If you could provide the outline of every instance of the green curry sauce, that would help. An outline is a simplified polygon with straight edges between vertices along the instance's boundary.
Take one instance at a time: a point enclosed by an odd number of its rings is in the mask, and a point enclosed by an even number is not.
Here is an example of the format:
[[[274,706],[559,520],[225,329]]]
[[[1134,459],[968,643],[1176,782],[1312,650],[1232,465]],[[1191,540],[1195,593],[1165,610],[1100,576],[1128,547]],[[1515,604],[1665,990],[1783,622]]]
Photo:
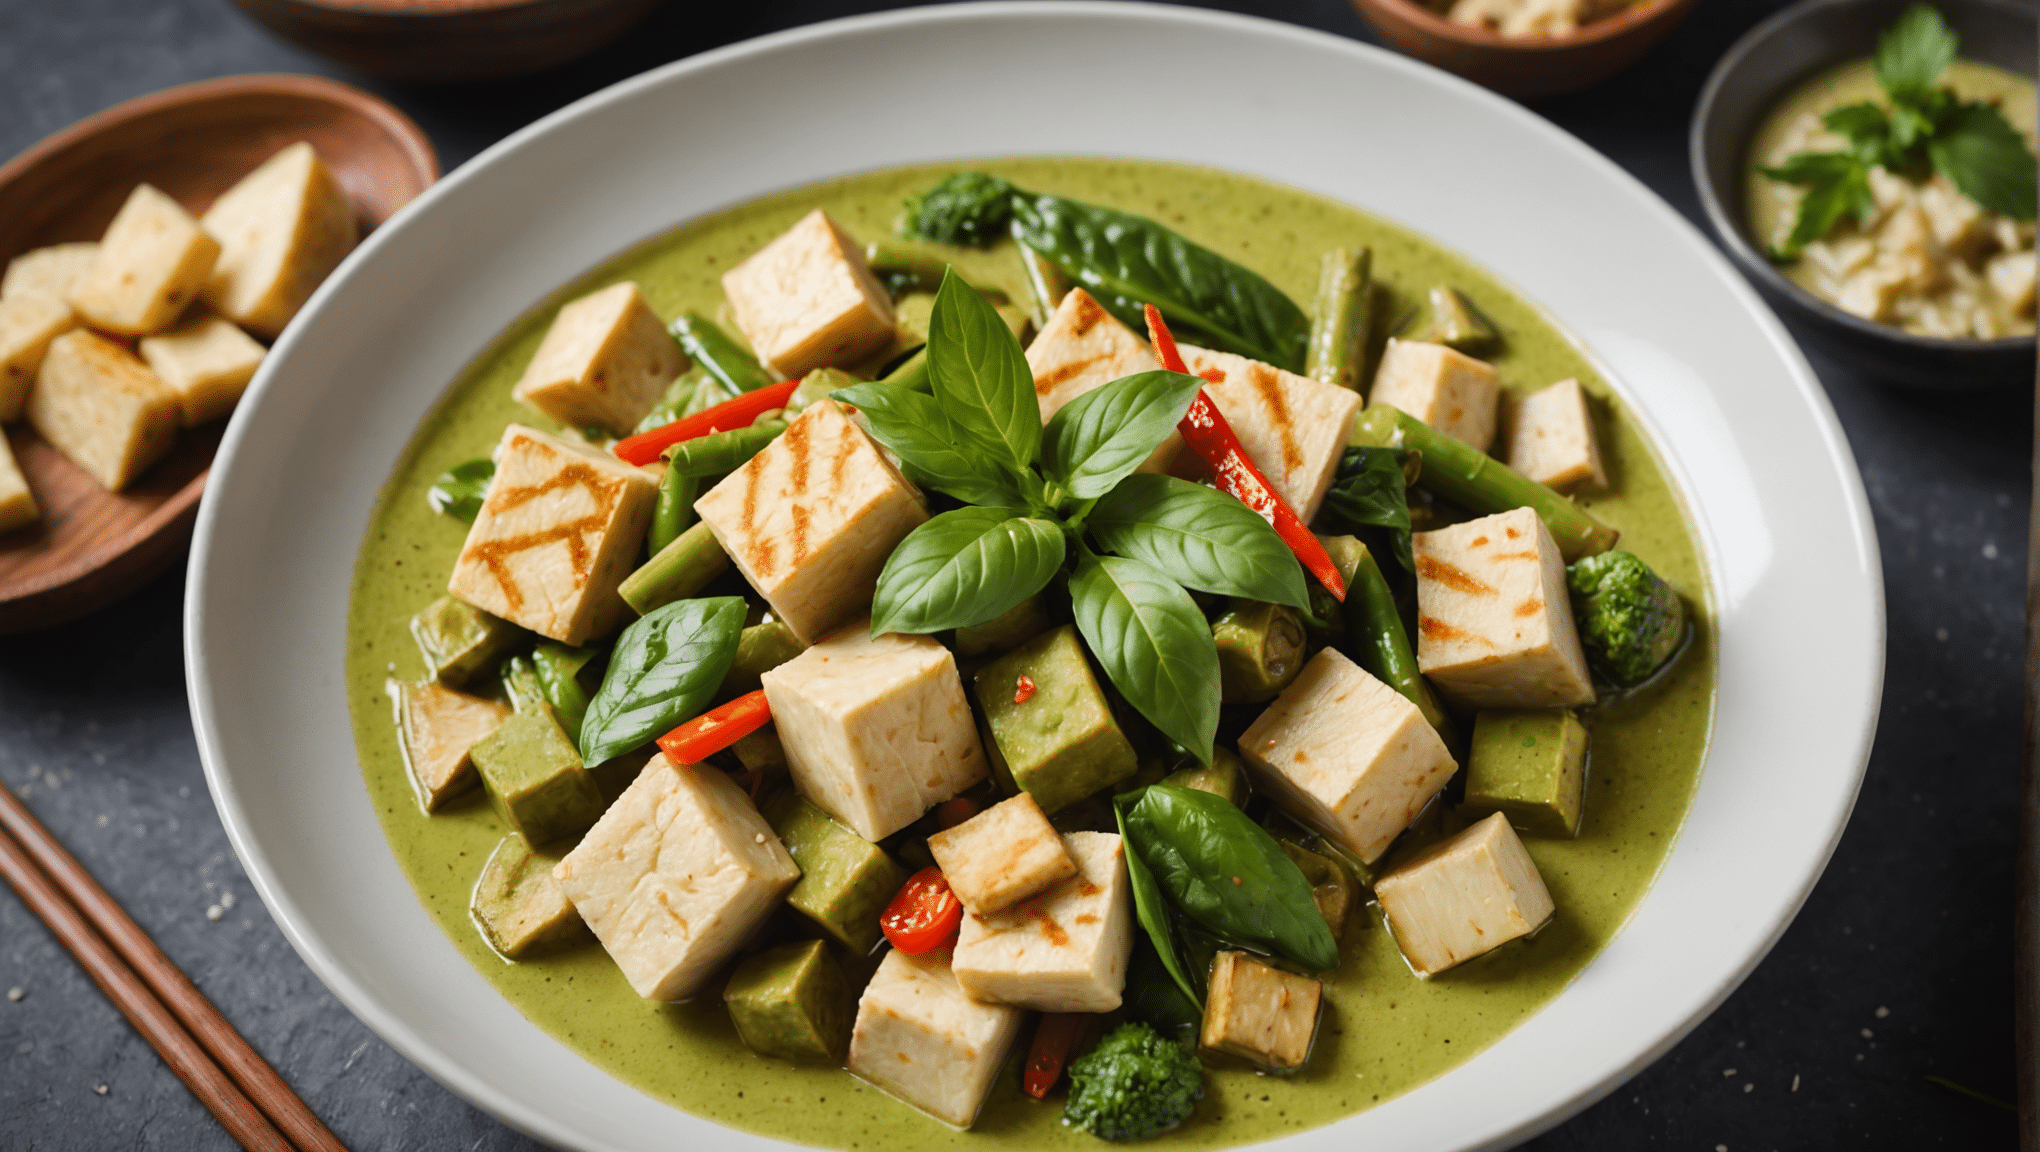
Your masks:
[[[1309,301],[1321,252],[1334,246],[1369,245],[1394,318],[1410,310],[1432,283],[1453,282],[1474,299],[1507,338],[1493,364],[1513,393],[1575,375],[1595,398],[1612,491],[1583,501],[1690,601],[1697,626],[1690,649],[1648,689],[1588,713],[1593,742],[1584,828],[1577,840],[1525,839],[1559,908],[1543,932],[1425,982],[1410,974],[1374,908],[1354,916],[1344,938],[1342,967],[1328,978],[1325,1015],[1309,1066],[1288,1079],[1256,1075],[1238,1063],[1215,1062],[1196,1115],[1158,1142],[1189,1149],[1238,1145],[1332,1122],[1414,1088],[1464,1062],[1542,1008],[1585,968],[1623,925],[1667,857],[1696,787],[1712,721],[1716,671],[1710,597],[1694,536],[1646,436],[1577,349],[1536,310],[1464,258],[1407,231],[1333,201],[1235,174],[1162,164],[1085,158],[1012,160],[981,165],[1019,184],[1148,214],[1261,272],[1299,301]],[[752,1054],[738,1039],[715,990],[673,1006],[639,1000],[599,945],[514,965],[497,957],[468,918],[469,893],[504,829],[487,804],[472,797],[431,817],[420,811],[399,752],[384,680],[423,676],[423,662],[406,630],[409,616],[444,592],[466,525],[428,509],[424,490],[450,465],[489,453],[507,422],[545,423],[509,396],[558,303],[622,278],[635,279],[660,315],[720,307],[720,275],[817,205],[863,240],[888,234],[904,199],[960,165],[882,171],[773,195],[681,227],[605,264],[517,322],[447,394],[411,442],[377,506],[356,568],[350,608],[348,690],[365,781],[398,862],[454,945],[533,1022],[611,1074],[690,1113],[745,1130],[812,1145],[910,1152],[925,1149],[1096,1145],[1093,1136],[1061,1127],[1059,1096],[1041,1104],[1020,1093],[1017,1050],[970,1133],[957,1133],[834,1068],[803,1068]],[[1009,252],[957,252],[959,272],[1027,298]]]

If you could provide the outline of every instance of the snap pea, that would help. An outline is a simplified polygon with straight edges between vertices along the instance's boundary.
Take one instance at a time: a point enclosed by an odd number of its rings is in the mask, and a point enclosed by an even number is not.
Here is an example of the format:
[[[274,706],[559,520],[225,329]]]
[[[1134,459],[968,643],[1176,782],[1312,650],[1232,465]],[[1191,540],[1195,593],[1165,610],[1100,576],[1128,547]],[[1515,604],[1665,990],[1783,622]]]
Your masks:
[[[1440,706],[1419,671],[1417,661],[1391,590],[1374,556],[1363,545],[1358,562],[1349,580],[1346,602],[1347,630],[1358,663],[1372,675],[1412,701],[1449,747],[1457,747],[1456,729],[1449,715]]]
[[[1305,370],[1309,377],[1353,391],[1360,391],[1359,378],[1367,335],[1371,289],[1371,249],[1336,248],[1323,254]]]
[[[777,382],[780,378],[739,345],[710,320],[691,312],[683,314],[672,322],[670,330],[696,365],[702,367],[736,392],[745,392]]]
[[[648,532],[647,543],[649,554],[657,555],[686,529],[693,520],[693,504],[699,494],[699,478],[681,467],[677,458],[669,455],[659,489],[653,518]]]
[[[694,478],[726,474],[743,465],[786,430],[788,423],[783,420],[763,420],[750,426],[715,433],[682,442],[670,449],[668,473],[677,471]]]

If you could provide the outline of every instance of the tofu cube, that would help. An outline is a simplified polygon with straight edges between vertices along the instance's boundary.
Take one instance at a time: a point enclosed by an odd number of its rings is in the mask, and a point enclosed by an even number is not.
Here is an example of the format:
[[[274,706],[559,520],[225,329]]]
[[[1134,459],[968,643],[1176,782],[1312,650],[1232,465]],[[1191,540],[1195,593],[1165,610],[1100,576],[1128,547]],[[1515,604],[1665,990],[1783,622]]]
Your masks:
[[[177,393],[182,407],[184,425],[189,428],[230,414],[265,356],[265,348],[235,325],[211,312],[197,311],[166,332],[140,340],[140,353],[161,380]]]
[[[1018,904],[988,915],[966,914],[955,947],[952,966],[958,982],[973,999],[1051,1012],[1108,1012],[1120,1006],[1133,944],[1132,896],[1121,837],[1109,832],[1076,832],[1062,838],[1067,855],[1076,862],[1077,874]]]
[[[33,523],[40,518],[39,506],[20,469],[5,435],[0,433],[0,533],[6,533]]]
[[[1311,1052],[1323,990],[1320,981],[1271,967],[1239,951],[1223,951],[1214,959],[1199,1040],[1204,1048],[1237,1056],[1275,1072],[1301,1068]]]
[[[497,471],[456,564],[447,589],[460,600],[571,647],[611,631],[627,609],[617,590],[636,562],[656,500],[657,480],[609,454],[514,423],[505,430],[497,451]]]
[[[963,989],[951,968],[950,949],[942,948],[917,955],[889,950],[860,998],[846,1068],[854,1075],[943,1122],[960,1129],[970,1127],[1006,1061],[1026,1014],[1023,1009],[974,1001]]]
[[[846,1056],[854,1015],[853,991],[844,973],[824,942],[817,940],[781,946],[746,958],[737,968],[725,988],[723,997],[739,1036],[756,1053],[801,1063],[839,1064]]]
[[[1073,288],[1064,295],[1057,308],[1025,353],[1031,370],[1044,424],[1074,398],[1112,381],[1143,372],[1159,370],[1161,366],[1148,344],[1081,288]],[[1172,460],[1181,437],[1173,435],[1156,453],[1162,467]]]
[[[1364,404],[1357,392],[1301,376],[1234,354],[1184,346],[1180,349],[1189,370],[1207,381],[1207,390],[1248,454],[1286,503],[1308,524],[1330,486],[1351,433],[1352,422]]]
[[[570,302],[560,309],[528,367],[513,389],[513,395],[566,427],[598,427],[624,432],[632,430],[659,403],[668,385],[688,366],[688,358],[658,316],[651,311],[635,282],[623,282]]]
[[[1374,887],[1386,920],[1407,962],[1419,977],[1427,978],[1536,930],[1551,918],[1555,905],[1531,857],[1504,815],[1497,813],[1427,849],[1378,878]]]
[[[71,242],[35,249],[15,257],[9,262],[4,277],[0,277],[0,300],[23,295],[39,295],[62,302],[67,301],[74,286],[80,281],[96,259],[99,247],[98,242]]]
[[[892,340],[896,327],[892,300],[868,267],[861,246],[846,234],[819,208],[742,263],[723,275],[722,284],[738,325],[759,357],[790,379],[802,376],[817,368],[850,365]]]
[[[761,810],[801,871],[800,879],[786,897],[788,905],[804,915],[856,955],[866,955],[878,944],[881,934],[879,916],[909,876],[883,849],[839,824],[825,812],[795,792],[782,790],[768,800]]]
[[[2036,253],[2030,250],[2019,252],[2005,252],[1992,257],[1986,265],[1986,276],[1993,290],[2014,313],[2031,317],[2035,311],[2036,275]]]
[[[58,299],[33,293],[0,298],[0,424],[11,423],[20,418],[43,360],[52,341],[77,326],[78,320],[69,305]]]
[[[493,948],[506,959],[518,960],[580,942],[588,937],[587,927],[552,875],[560,854],[531,849],[520,836],[510,834],[501,841],[484,866],[471,897],[470,913]]]
[[[469,756],[501,818],[534,848],[582,833],[604,813],[604,802],[599,787],[548,706],[515,712],[469,748]]]
[[[1418,580],[1418,659],[1420,670],[1449,700],[1466,708],[1556,708],[1591,704],[1596,696],[1571,611],[1564,561],[1548,529],[1532,509],[1518,508],[1412,537]]]
[[[1240,737],[1239,750],[1256,785],[1287,813],[1368,863],[1376,861],[1456,771],[1456,764],[1439,736],[1415,705],[1336,650],[1328,647],[1308,662],[1299,676]]]
[[[1989,239],[1984,209],[1975,201],[1958,190],[1945,175],[1938,173],[1918,187],[1918,203],[1936,244],[1946,252],[1960,256],[1965,255]]]
[[[949,886],[967,911],[978,916],[992,916],[1077,874],[1077,863],[1030,793],[1021,792],[928,839],[928,847]]]
[[[496,730],[512,713],[506,704],[449,689],[433,679],[420,683],[390,682],[388,687],[396,705],[401,749],[422,805],[429,813],[479,782],[469,753],[475,745]]]
[[[204,287],[204,297],[216,310],[262,337],[273,339],[360,240],[357,217],[340,183],[307,142],[297,142],[279,151],[218,198],[203,216],[202,227],[219,242],[219,259]]]
[[[1517,825],[1535,834],[1568,838],[1578,834],[1582,812],[1585,768],[1590,737],[1584,725],[1568,710],[1484,711],[1477,716],[1468,756],[1468,772],[1462,810],[1476,814],[1500,812]]]
[[[683,999],[697,991],[760,927],[799,877],[799,869],[746,795],[723,771],[707,765],[679,765],[658,754],[555,869],[553,875],[640,997],[664,1001]]]
[[[90,269],[75,283],[67,301],[87,324],[105,333],[131,337],[151,334],[170,327],[205,285],[221,247],[176,201],[147,183],[135,187],[104,235]]]
[[[119,492],[172,447],[183,417],[178,397],[147,366],[122,345],[90,331],[74,330],[52,340],[26,407],[27,418],[44,438],[109,490]]]
[[[1369,403],[1391,405],[1432,427],[1485,452],[1495,437],[1500,390],[1494,369],[1486,363],[1441,344],[1391,339],[1385,347],[1369,397]]]
[[[824,399],[803,410],[782,435],[695,502],[696,511],[748,581],[803,643],[810,643],[869,606],[883,566],[900,540],[929,517],[922,497],[835,401]]]
[[[1065,625],[1038,636],[980,670],[974,679],[975,691],[999,755],[1016,787],[1032,795],[1045,812],[1056,812],[1134,774],[1139,766],[1136,753],[1114,718],[1110,703],[1095,677],[1073,625]],[[1031,692],[1019,691],[1023,677],[1035,686]]]
[[[952,653],[930,636],[870,635],[869,620],[857,620],[821,640],[794,659],[763,674],[762,682],[795,784],[802,795],[867,840],[876,842],[916,821],[930,806],[948,799],[986,776],[987,766]]]
[[[1514,471],[1562,493],[1606,488],[1607,478],[1586,395],[1576,379],[1564,379],[1506,405],[1503,442],[1505,463]]]
[[[418,612],[410,621],[410,631],[419,645],[430,674],[451,687],[461,687],[481,672],[494,668],[527,635],[519,628],[452,596],[445,596]]]

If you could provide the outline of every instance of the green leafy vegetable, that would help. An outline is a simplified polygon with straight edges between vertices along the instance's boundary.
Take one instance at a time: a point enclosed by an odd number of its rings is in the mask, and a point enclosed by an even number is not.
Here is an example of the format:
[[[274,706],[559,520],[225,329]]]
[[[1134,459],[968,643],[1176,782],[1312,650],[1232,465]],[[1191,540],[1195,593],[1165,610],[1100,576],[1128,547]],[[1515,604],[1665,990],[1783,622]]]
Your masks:
[[[462,462],[439,476],[427,491],[427,501],[433,511],[471,522],[476,518],[486,498],[487,490],[496,470],[494,460],[484,458]]]
[[[780,378],[739,345],[710,320],[691,312],[674,319],[670,330],[697,367],[705,369],[725,385],[731,394],[745,392],[777,382]]]
[[[1125,815],[1129,858],[1137,851],[1162,890],[1184,915],[1222,940],[1286,959],[1316,972],[1332,969],[1338,965],[1338,948],[1305,876],[1272,836],[1224,798],[1199,790],[1158,783],[1143,790]]]
[[[1759,169],[1769,179],[1806,188],[1793,229],[1779,255],[1786,260],[1796,259],[1805,245],[1826,236],[1845,216],[1853,213],[1864,226],[1875,217],[1876,205],[1868,184],[1868,166],[1858,157],[1848,153],[1803,153],[1790,158],[1784,165]]]
[[[1136,938],[1125,984],[1123,1006],[1129,1017],[1148,1023],[1164,1035],[1194,1037],[1201,1023],[1202,1007],[1179,986],[1150,940],[1144,933]],[[1153,893],[1159,897],[1159,888],[1153,888]]]
[[[1204,1004],[1197,985],[1193,983],[1178,951],[1171,921],[1171,910],[1166,898],[1152,873],[1137,853],[1126,851],[1124,855],[1135,906],[1135,914],[1159,962],[1176,988],[1198,1014],[1203,1012]],[[1113,806],[1115,819],[1123,845],[1131,843],[1126,820],[1126,809],[1140,798],[1140,792],[1136,791],[1123,794],[1115,799]]]
[[[1203,1070],[1196,1056],[1180,1043],[1163,1037],[1145,1023],[1122,1024],[1069,1066],[1070,1092],[1062,1122],[1110,1141],[1138,1141],[1169,1130],[1189,1116],[1204,1093]]]
[[[640,433],[664,426],[683,418],[704,381],[712,379],[707,371],[697,365],[684,372],[668,385],[657,406],[640,421],[633,431]],[[723,391],[718,387],[718,395]]]
[[[990,303],[950,271],[944,279],[931,313],[927,365],[934,395],[964,447],[981,452],[1017,474],[1034,464],[1042,433],[1040,409],[1028,363],[1012,331]]]
[[[531,659],[539,686],[570,739],[576,739],[591,698],[578,676],[599,652],[592,648],[573,648],[549,639],[538,642]]]
[[[1201,763],[1211,762],[1220,702],[1220,671],[1215,643],[1202,613],[1180,585],[1140,560],[1110,556],[1100,557],[1085,551],[1080,556],[1070,582],[1074,620],[1078,629],[1120,693],[1161,732],[1196,755]]]
[[[2023,135],[1993,106],[1970,102],[1953,110],[1926,147],[1935,168],[1944,174],[1961,192],[1987,209],[2020,221],[2034,221],[2036,212],[2036,163]]]
[[[1613,682],[1628,687],[1645,681],[1676,652],[1686,633],[1686,610],[1676,591],[1633,553],[1617,550],[1580,560],[1569,567],[1567,580],[1574,617],[1590,662]]]
[[[1407,451],[1354,445],[1343,451],[1333,482],[1320,506],[1316,524],[1320,531],[1332,534],[1357,534],[1368,528],[1385,530],[1394,544],[1396,558],[1407,572],[1415,572],[1411,541],[1412,524],[1408,502],[1405,462],[1411,454]]]
[[[1005,234],[1012,215],[1012,199],[1017,191],[1010,182],[983,172],[967,171],[955,173],[907,203],[906,231],[909,238],[976,246],[986,246]]]
[[[969,507],[940,514],[914,529],[895,549],[881,574],[873,609],[872,632],[926,633],[987,623],[1041,590],[1060,568],[1067,548],[1062,529],[1052,521],[1029,517],[1024,509]]]
[[[1063,485],[1071,497],[1089,500],[1104,496],[1139,467],[1170,437],[1204,383],[1197,377],[1157,370],[1123,378],[1086,392],[1062,407],[1044,430],[1041,467],[1048,478]]]
[[[1238,499],[1205,486],[1158,474],[1140,473],[1129,476],[1095,506],[1086,523],[1107,549],[1142,561],[1191,589],[1308,609],[1308,597],[1301,564],[1268,523]]]
[[[831,397],[857,409],[867,422],[874,438],[900,456],[912,481],[969,503],[1005,507],[1023,503],[1019,486],[1013,474],[980,454],[965,451],[940,403],[930,394],[884,382],[875,382],[838,390]]]
[[[617,640],[603,682],[583,716],[579,747],[584,762],[592,767],[641,746],[707,707],[730,667],[744,623],[745,605],[740,596],[676,601],[656,609],[625,628]]]
[[[1960,40],[1937,10],[1923,3],[1916,3],[1907,8],[1894,23],[1880,34],[1873,60],[1874,69],[1881,85],[1895,103],[1916,105],[1932,98],[1941,77],[1957,55]]]

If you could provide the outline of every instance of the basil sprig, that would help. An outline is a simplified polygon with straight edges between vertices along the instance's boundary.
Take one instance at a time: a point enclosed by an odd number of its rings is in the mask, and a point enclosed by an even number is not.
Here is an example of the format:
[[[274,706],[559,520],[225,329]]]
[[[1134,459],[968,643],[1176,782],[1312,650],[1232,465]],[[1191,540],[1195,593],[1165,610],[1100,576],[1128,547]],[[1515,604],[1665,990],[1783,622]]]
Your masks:
[[[1414,573],[1411,535],[1412,524],[1408,500],[1405,460],[1415,455],[1412,451],[1366,446],[1348,446],[1343,452],[1333,481],[1321,505],[1317,521],[1319,529],[1329,534],[1359,534],[1365,529],[1379,529],[1387,532],[1403,570]]]
[[[591,767],[640,747],[707,707],[730,668],[744,624],[745,604],[740,596],[676,601],[661,607],[632,623],[618,636],[604,680],[582,717],[579,745],[583,761]]]
[[[1303,606],[1307,602],[1301,566],[1273,529],[1235,498],[1198,485],[1134,472],[1171,435],[1203,383],[1194,377],[1157,370],[1113,381],[1066,405],[1043,427],[1033,381],[1017,340],[989,303],[951,272],[944,279],[932,311],[928,345],[929,395],[880,381],[831,393],[863,414],[874,437],[901,457],[907,475],[973,506],[935,516],[901,541],[880,575],[873,608],[872,632],[924,633],[987,623],[1035,594],[1067,567],[1078,628],[1121,695],[1164,733],[1209,763],[1219,708],[1219,666],[1209,627],[1184,588]]]
[[[428,505],[437,513],[449,515],[471,523],[481,510],[496,469],[494,461],[486,457],[462,462],[438,477],[427,492]]]
[[[1179,338],[1261,360],[1293,372],[1303,372],[1311,321],[1291,299],[1259,275],[1149,218],[1058,196],[1023,192],[1002,178],[966,170],[952,175],[907,204],[907,232],[915,238],[971,245],[987,244],[1006,233],[1057,265],[1071,280],[1084,286],[1109,311],[1138,331],[1144,327],[1142,304],[1155,304]]]
[[[1935,8],[1916,2],[1880,35],[1872,65],[1891,108],[1864,101],[1825,113],[1821,124],[1849,140],[1847,151],[1801,153],[1758,171],[1772,180],[1806,188],[1793,229],[1777,258],[1796,260],[1804,246],[1827,235],[1843,218],[1853,216],[1860,227],[1869,227],[1878,209],[1869,184],[1869,170],[1878,166],[1918,181],[1934,170],[1944,175],[1959,191],[1983,207],[2016,220],[2033,221],[2036,214],[2036,159],[2021,133],[1991,104],[1960,100],[1940,80],[1959,49],[1959,37]]]
[[[1208,964],[1213,942],[1278,957],[1313,971],[1326,971],[1338,965],[1338,948],[1305,876],[1270,834],[1224,798],[1202,791],[1159,783],[1118,796],[1113,803],[1124,842],[1138,918],[1170,974],[1186,994],[1200,1003],[1198,964]]]

